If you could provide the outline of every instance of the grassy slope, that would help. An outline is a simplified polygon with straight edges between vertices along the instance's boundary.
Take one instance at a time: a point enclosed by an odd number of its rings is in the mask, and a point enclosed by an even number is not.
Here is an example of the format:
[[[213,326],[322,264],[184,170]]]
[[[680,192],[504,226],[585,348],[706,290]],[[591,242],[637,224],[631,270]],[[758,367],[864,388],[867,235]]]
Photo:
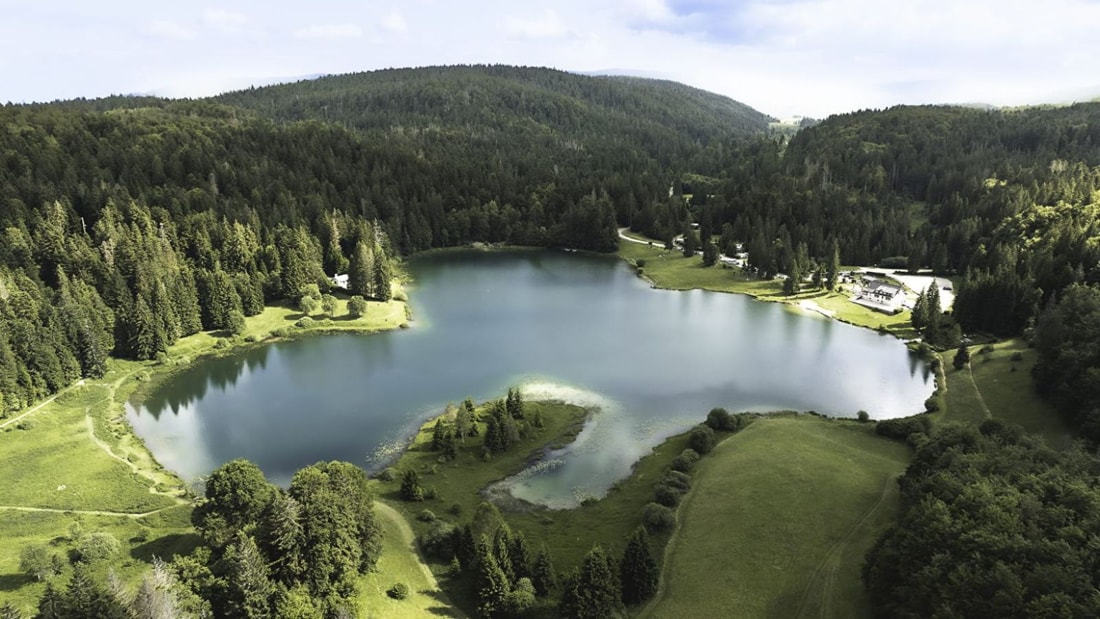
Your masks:
[[[915,337],[908,311],[891,316],[850,302],[846,294],[825,292],[821,290],[806,291],[789,297],[783,294],[781,280],[760,280],[742,275],[739,270],[720,267],[703,267],[699,257],[686,258],[678,251],[669,251],[658,245],[649,246],[621,240],[618,255],[633,263],[639,259],[645,260],[644,276],[657,287],[676,290],[701,289],[714,291],[747,294],[764,301],[780,302],[796,305],[803,301],[811,301],[826,310],[833,312],[836,319],[859,326],[876,329],[884,329],[901,338]]]
[[[136,579],[153,553],[165,557],[191,546],[188,491],[177,477],[161,468],[129,428],[124,417],[124,402],[140,387],[146,387],[202,355],[232,350],[234,343],[216,333],[202,333],[184,339],[172,347],[166,364],[110,360],[106,377],[70,387],[55,398],[0,423],[0,541],[0,602],[11,601],[28,612],[35,604],[45,585],[28,580],[18,569],[20,551],[31,543],[47,543],[62,556],[71,549],[70,528],[77,522],[84,532],[108,531],[122,542],[121,578]],[[404,302],[369,303],[367,315],[355,321],[344,318],[347,303],[341,300],[334,322],[318,324],[314,329],[365,332],[396,328],[407,320]],[[292,327],[302,314],[288,307],[269,307],[259,316],[248,318],[246,336],[262,341],[275,329],[289,327],[293,335],[304,331]],[[21,511],[21,507],[46,511]]]
[[[906,446],[874,436],[871,425],[806,417],[783,417],[760,420],[728,439],[700,462],[694,489],[680,512],[680,528],[667,553],[661,597],[643,616],[656,617],[798,617],[804,615],[848,617],[868,615],[859,573],[864,553],[895,516],[897,496],[895,477],[902,473],[910,457]]]
[[[945,351],[941,356],[947,381],[942,420],[980,423],[989,417],[1022,426],[1026,431],[1042,435],[1049,445],[1059,447],[1067,444],[1072,433],[1055,409],[1038,395],[1033,386],[1031,371],[1035,364],[1037,353],[1021,340],[1017,339],[995,344],[993,353],[980,353],[981,346],[970,347],[971,363],[967,369],[955,370],[952,363],[956,351]],[[1017,362],[1011,358],[1017,352],[1022,358]]]
[[[380,618],[395,619],[430,616],[449,617],[465,617],[462,613],[452,607],[428,568],[420,561],[414,545],[413,533],[408,523],[401,514],[387,504],[378,502],[375,509],[383,528],[382,554],[375,571],[365,576],[360,582],[359,616],[368,619],[376,617]],[[385,592],[399,581],[409,587],[409,596],[403,600],[392,599]]]

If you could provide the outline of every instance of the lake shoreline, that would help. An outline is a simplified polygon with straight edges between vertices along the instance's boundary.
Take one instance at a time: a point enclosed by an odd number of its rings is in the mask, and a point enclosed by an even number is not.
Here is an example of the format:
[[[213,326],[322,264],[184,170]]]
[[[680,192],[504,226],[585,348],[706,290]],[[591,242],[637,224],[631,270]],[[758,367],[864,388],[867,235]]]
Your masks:
[[[662,246],[626,241],[614,254],[629,265],[637,276],[655,289],[675,291],[700,290],[718,293],[744,295],[761,302],[781,304],[802,315],[815,316],[893,336],[904,342],[911,341],[915,336],[905,312],[890,315],[854,306],[844,295],[819,290],[805,291],[789,296],[783,295],[780,280],[763,280],[744,277],[720,266],[702,267],[700,262],[697,270],[677,266],[674,274],[671,269],[655,274],[651,268],[650,260],[686,261],[691,258],[681,258],[678,250],[664,250]],[[712,272],[731,273],[731,277],[717,283],[704,280],[715,279]],[[840,301],[836,308],[823,307],[817,301]]]

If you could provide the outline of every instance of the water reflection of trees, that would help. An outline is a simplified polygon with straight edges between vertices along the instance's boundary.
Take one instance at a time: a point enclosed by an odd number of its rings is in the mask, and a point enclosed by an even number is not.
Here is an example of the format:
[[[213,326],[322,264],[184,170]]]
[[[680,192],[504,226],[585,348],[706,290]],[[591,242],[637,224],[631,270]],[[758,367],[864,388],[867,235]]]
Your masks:
[[[163,412],[170,410],[174,415],[178,415],[181,410],[204,398],[211,387],[223,391],[235,385],[246,372],[251,372],[266,368],[271,346],[261,346],[230,356],[201,361],[176,376],[143,400],[142,406],[157,420]]]

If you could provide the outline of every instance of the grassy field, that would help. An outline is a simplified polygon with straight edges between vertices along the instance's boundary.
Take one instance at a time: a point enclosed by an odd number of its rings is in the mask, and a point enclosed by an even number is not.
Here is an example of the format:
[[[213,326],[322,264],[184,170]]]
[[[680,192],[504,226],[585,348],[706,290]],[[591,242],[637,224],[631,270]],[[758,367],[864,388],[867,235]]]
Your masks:
[[[402,515],[385,503],[375,502],[375,511],[383,530],[382,553],[375,571],[363,577],[360,583],[359,616],[365,619],[400,619],[430,616],[445,617],[466,617],[463,613],[454,608],[440,589],[434,577],[425,564],[420,561],[414,543],[413,532]],[[405,584],[410,592],[405,600],[396,600],[387,596],[386,591],[398,582]]]
[[[694,488],[681,508],[679,529],[669,545],[659,599],[641,615],[648,617],[860,617],[869,613],[859,576],[864,554],[894,517],[897,500],[896,477],[902,473],[910,457],[906,446],[874,436],[872,424],[786,416],[762,419],[723,442],[699,463]]]
[[[955,350],[940,353],[947,381],[944,397],[945,406],[941,416],[942,420],[980,423],[986,419],[991,418],[1022,426],[1026,431],[1042,435],[1050,446],[1060,447],[1069,443],[1071,432],[1055,409],[1038,395],[1033,386],[1031,371],[1036,361],[1036,352],[1018,338],[994,344],[992,352],[982,352],[982,346],[970,346],[971,364],[961,370],[955,370],[952,364]]]
[[[189,491],[175,475],[163,469],[129,428],[124,416],[124,404],[138,389],[147,388],[204,355],[223,353],[270,338],[274,330],[287,329],[287,338],[307,333],[339,330],[365,332],[396,328],[408,320],[404,302],[369,303],[366,316],[356,320],[346,319],[346,300],[340,300],[334,321],[317,320],[309,330],[294,327],[302,313],[290,307],[268,307],[261,315],[247,319],[246,333],[235,339],[220,333],[200,333],[177,342],[162,361],[140,362],[110,359],[107,373],[102,379],[81,381],[49,399],[0,422],[0,533],[0,603],[11,601],[25,610],[33,608],[44,587],[19,572],[19,554],[28,544],[43,543],[65,558],[79,533],[108,532],[121,541],[120,577],[130,582],[138,577],[154,554],[165,558],[194,546],[189,523],[190,506]],[[68,574],[59,576],[63,584]]]
[[[641,274],[656,287],[677,290],[700,289],[722,292],[746,294],[763,301],[787,303],[795,307],[794,311],[811,311],[797,307],[801,304],[814,304],[831,314],[833,318],[853,325],[885,331],[900,338],[907,339],[917,335],[910,325],[910,313],[906,311],[891,316],[850,302],[847,294],[815,290],[789,296],[783,294],[781,280],[761,280],[742,274],[739,269],[725,268],[720,266],[704,267],[699,257],[685,258],[679,250],[669,251],[658,245],[649,246],[623,240],[620,244],[618,254],[632,264],[638,264],[638,260],[645,261]]]

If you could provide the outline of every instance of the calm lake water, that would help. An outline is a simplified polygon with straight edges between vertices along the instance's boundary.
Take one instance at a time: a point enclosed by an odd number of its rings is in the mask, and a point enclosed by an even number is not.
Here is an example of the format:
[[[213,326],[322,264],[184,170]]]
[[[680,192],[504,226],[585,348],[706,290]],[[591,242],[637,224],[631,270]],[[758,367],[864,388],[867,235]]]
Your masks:
[[[509,385],[524,384],[529,397],[550,396],[600,407],[575,444],[551,456],[549,463],[507,483],[515,497],[565,508],[588,496],[601,496],[616,481],[628,475],[633,462],[666,437],[700,422],[712,407],[723,406],[732,411],[792,409],[853,417],[862,409],[878,420],[920,412],[934,385],[929,369],[897,340],[786,307],[731,294],[654,290],[617,258],[555,252],[457,252],[413,259],[408,266],[416,282],[410,291],[415,320],[413,329],[368,336],[334,335],[273,344],[231,356],[195,364],[127,413],[135,429],[162,463],[188,480],[205,474],[223,462],[242,456],[257,463],[274,483],[286,484],[296,469],[321,460],[343,459],[370,467],[396,451],[424,420],[468,396],[480,401],[501,396]]]

